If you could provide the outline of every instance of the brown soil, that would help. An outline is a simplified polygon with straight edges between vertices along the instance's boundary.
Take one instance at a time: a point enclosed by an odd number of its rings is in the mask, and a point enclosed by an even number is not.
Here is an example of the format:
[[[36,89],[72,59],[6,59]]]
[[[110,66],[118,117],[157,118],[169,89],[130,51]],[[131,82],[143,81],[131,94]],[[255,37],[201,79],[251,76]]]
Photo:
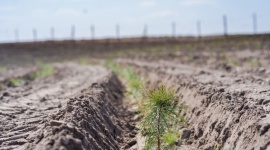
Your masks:
[[[240,150],[259,150],[270,149],[270,50],[270,34],[265,35],[218,37],[207,37],[199,39],[193,37],[184,39],[179,38],[175,39],[167,38],[130,39],[117,41],[113,40],[87,41],[67,41],[9,44],[0,44],[0,67],[7,67],[6,71],[0,73],[0,150],[5,149],[104,149],[142,149],[144,140],[138,133],[136,126],[138,119],[132,106],[132,102],[126,103],[124,95],[125,89],[116,75],[104,67],[78,64],[74,63],[54,63],[55,73],[48,77],[35,80],[28,80],[30,74],[36,71],[37,67],[31,65],[37,60],[48,62],[69,61],[83,57],[90,58],[90,62],[98,61],[102,58],[110,58],[121,57],[116,59],[119,64],[133,66],[137,73],[146,78],[146,87],[156,88],[158,84],[163,83],[176,89],[178,95],[188,107],[182,113],[188,122],[188,126],[179,130],[182,134],[181,138],[182,144],[179,149],[195,150],[199,149],[210,150],[220,149],[225,150],[231,149]],[[9,81],[14,78],[24,79],[25,83],[10,87]]]
[[[139,73],[148,79],[148,86],[156,87],[158,84],[163,83],[176,89],[179,96],[188,107],[183,113],[188,121],[188,128],[183,129],[182,141],[183,141],[182,149],[189,149],[253,149],[257,150],[270,148],[270,134],[269,130],[270,126],[269,116],[270,100],[270,70],[265,69],[261,71],[248,72],[245,70],[237,72],[229,72],[222,70],[209,69],[209,67],[197,67],[189,65],[178,64],[174,62],[161,60],[157,61],[141,60],[120,59],[117,61],[121,64],[134,66]]]
[[[116,76],[104,68],[100,67],[94,67],[71,64],[53,64],[58,71],[55,75],[41,80],[32,82],[28,85],[23,85],[16,87],[7,87],[2,94],[0,104],[1,115],[0,122],[0,149],[113,149],[128,148],[137,143],[131,139],[136,135],[137,131],[131,119],[133,115],[131,112],[127,111],[122,103],[123,95],[123,88]]]

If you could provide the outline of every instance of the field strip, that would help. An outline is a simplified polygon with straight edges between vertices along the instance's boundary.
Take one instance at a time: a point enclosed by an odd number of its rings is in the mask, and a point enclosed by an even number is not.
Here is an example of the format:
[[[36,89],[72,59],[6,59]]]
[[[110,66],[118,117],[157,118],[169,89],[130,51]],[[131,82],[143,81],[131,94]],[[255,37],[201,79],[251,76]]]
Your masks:
[[[106,69],[102,67],[88,66],[79,65],[70,63],[72,64],[54,64],[62,73],[32,83],[26,86],[15,87],[16,91],[19,88],[28,88],[19,93],[14,93],[14,88],[9,90],[9,95],[5,96],[0,102],[1,118],[0,129],[0,141],[1,149],[56,149],[60,147],[72,147],[80,149],[118,149],[122,147],[128,147],[130,134],[135,136],[137,132],[135,127],[130,119],[131,113],[126,110],[122,103],[123,94],[121,85],[116,76]]]
[[[183,144],[182,148],[193,149],[218,149],[222,148],[227,149],[265,149],[269,146],[270,136],[269,128],[270,126],[269,115],[270,105],[270,98],[269,77],[261,79],[257,76],[253,77],[252,73],[248,74],[236,73],[230,73],[219,70],[211,70],[205,67],[196,67],[187,65],[175,64],[169,64],[165,62],[154,62],[143,60],[118,59],[119,64],[133,66],[136,71],[141,75],[146,78],[149,87],[155,87],[159,84],[163,83],[176,89],[179,96],[188,107],[183,113],[188,122],[188,127],[184,129],[180,129],[183,131],[182,140]]]

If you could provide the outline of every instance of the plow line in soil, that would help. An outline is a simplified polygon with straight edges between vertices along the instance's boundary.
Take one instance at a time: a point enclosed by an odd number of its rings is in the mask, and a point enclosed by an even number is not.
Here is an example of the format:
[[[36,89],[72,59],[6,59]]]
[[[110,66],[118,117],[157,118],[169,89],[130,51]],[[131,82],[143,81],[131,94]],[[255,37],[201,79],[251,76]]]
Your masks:
[[[85,66],[74,64],[55,64],[54,66],[59,72],[52,76],[29,84],[17,87],[12,87],[4,89],[6,94],[1,97],[0,104],[0,149],[35,149],[39,150],[44,149],[91,149],[95,150],[112,149],[128,149],[136,144],[136,140],[132,140],[137,135],[137,129],[133,120],[133,113],[128,111],[123,102],[123,87],[117,77],[113,73],[102,67]]]
[[[119,64],[133,66],[136,71],[147,79],[149,87],[155,87],[161,83],[175,88],[182,102],[186,104],[187,108],[183,113],[188,123],[188,127],[183,130],[181,139],[183,144],[180,149],[219,149],[228,150],[232,149],[241,150],[248,149],[261,150],[270,148],[270,118],[269,114],[270,106],[270,101],[269,74],[260,74],[260,76],[253,73],[239,72],[241,73],[232,73],[219,70],[212,70],[205,67],[200,67],[177,64],[165,61],[153,62],[145,60],[118,59]]]

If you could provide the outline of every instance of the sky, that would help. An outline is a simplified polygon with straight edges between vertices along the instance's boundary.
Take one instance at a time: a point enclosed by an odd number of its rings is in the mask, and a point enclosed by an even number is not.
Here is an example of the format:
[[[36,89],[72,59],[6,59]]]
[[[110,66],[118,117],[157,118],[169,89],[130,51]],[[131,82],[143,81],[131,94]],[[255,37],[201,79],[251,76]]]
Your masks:
[[[91,26],[93,26],[95,31],[95,38],[112,38],[116,37],[116,26],[119,26],[120,37],[135,37],[142,36],[145,27],[147,27],[147,36],[172,36],[172,24],[175,23],[176,36],[186,36],[190,35],[197,36],[197,22],[200,21],[202,35],[210,35],[223,34],[223,15],[227,16],[228,34],[247,33],[253,33],[253,14],[256,13],[257,19],[257,33],[270,33],[270,0],[0,0],[0,42],[15,42],[30,41],[34,40],[34,30],[36,35],[36,40],[49,40],[53,38],[58,40],[71,39],[72,37],[71,33],[73,28],[75,39],[91,39]],[[54,31],[54,36],[51,35],[52,27]]]

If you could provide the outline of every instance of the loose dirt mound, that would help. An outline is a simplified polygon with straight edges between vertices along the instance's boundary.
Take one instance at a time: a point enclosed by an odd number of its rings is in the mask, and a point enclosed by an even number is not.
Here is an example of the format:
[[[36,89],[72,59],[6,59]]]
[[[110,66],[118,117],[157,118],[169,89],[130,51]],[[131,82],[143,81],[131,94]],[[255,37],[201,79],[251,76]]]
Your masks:
[[[269,114],[270,102],[269,70],[264,71],[264,75],[257,76],[252,72],[229,73],[229,72],[218,70],[211,70],[205,67],[195,67],[167,62],[162,61],[156,62],[149,62],[141,60],[122,60],[118,61],[123,64],[128,64],[134,66],[139,73],[147,77],[149,81],[149,85],[155,86],[160,83],[164,83],[171,86],[175,87],[180,97],[182,97],[182,101],[186,103],[188,107],[184,114],[189,124],[188,128],[183,130],[183,134],[182,139],[184,144],[182,148],[187,149],[252,149],[258,150],[270,148],[270,118]]]
[[[120,149],[122,146],[127,148],[137,143],[135,141],[128,141],[137,134],[135,126],[129,123],[132,114],[125,109],[122,103],[123,94],[121,85],[116,76],[102,67],[96,67],[84,66],[73,64],[54,64],[58,71],[55,75],[32,83],[27,85],[4,89],[8,94],[3,95],[0,102],[0,141],[1,149],[93,149]]]

